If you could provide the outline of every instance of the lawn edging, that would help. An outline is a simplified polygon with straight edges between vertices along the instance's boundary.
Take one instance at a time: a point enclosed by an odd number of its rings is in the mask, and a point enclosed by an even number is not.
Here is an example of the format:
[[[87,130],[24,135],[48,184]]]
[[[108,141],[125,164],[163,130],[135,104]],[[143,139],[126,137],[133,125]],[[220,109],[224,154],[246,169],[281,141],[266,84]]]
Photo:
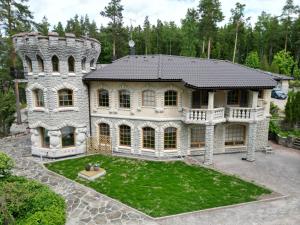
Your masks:
[[[288,198],[290,195],[282,195],[276,197],[264,199],[251,201],[247,202],[234,204],[225,206],[222,206],[205,209],[188,212],[182,213],[177,214],[173,215],[158,217],[152,217],[152,219],[156,220],[160,220],[164,219],[173,218],[178,216],[182,216],[199,213],[203,213],[205,212],[221,210],[222,209],[233,208],[246,205],[259,203],[264,202],[269,202],[277,200],[284,199]]]
[[[74,183],[82,188],[92,192],[97,193],[101,195],[102,195],[107,198],[113,202],[114,202],[117,204],[119,204],[126,208],[128,208],[136,212],[141,214],[146,217],[150,219],[155,219],[155,217],[150,216],[146,214],[145,213],[138,210],[137,209],[125,204],[116,199],[112,198],[111,197],[97,191],[78,182],[74,180],[68,178],[62,175],[48,169],[44,164],[48,164],[47,163],[48,162],[43,163],[39,163],[46,171],[53,175],[58,176],[69,181],[70,182]],[[53,162],[49,162],[48,163],[49,164]],[[62,159],[61,161],[63,161]],[[54,162],[56,161],[52,161]]]

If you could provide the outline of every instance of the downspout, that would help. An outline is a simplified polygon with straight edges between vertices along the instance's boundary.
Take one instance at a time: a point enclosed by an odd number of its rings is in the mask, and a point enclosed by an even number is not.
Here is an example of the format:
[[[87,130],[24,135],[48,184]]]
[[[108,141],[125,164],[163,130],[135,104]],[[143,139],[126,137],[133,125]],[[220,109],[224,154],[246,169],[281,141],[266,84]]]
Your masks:
[[[90,136],[92,136],[92,132],[91,119],[91,109],[90,105],[91,107],[90,100],[90,87],[88,82],[85,82],[87,86],[88,92],[88,101],[89,115],[89,126]]]

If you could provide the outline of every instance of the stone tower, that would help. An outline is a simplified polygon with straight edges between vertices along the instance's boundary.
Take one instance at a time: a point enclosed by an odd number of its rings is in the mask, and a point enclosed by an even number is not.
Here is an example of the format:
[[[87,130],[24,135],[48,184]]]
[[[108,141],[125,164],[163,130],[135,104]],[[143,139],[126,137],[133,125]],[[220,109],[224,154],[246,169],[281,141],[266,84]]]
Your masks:
[[[76,38],[74,34],[66,34],[65,37],[59,37],[57,33],[49,33],[48,36],[43,36],[38,33],[23,33],[14,36],[14,44],[17,51],[23,62],[24,70],[28,72],[27,78],[28,82],[26,93],[28,112],[28,120],[31,131],[32,150],[32,154],[55,158],[84,153],[86,149],[86,137],[89,131],[89,108],[88,89],[82,80],[83,75],[91,71],[96,69],[96,63],[101,50],[101,45],[97,40],[89,38]]]

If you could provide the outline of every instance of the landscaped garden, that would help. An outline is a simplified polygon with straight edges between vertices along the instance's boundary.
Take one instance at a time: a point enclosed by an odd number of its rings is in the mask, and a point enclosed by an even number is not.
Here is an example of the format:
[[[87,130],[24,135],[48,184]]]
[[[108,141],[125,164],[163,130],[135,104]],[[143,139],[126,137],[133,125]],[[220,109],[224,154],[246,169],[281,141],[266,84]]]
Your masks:
[[[12,159],[0,151],[0,224],[19,225],[63,225],[66,221],[66,205],[63,198],[55,193],[46,186],[37,182],[37,181],[11,175],[11,170],[14,164]]]
[[[180,161],[170,162],[161,162],[149,161],[102,155],[94,155],[80,158],[70,159],[47,164],[47,168],[66,177],[90,187],[99,192],[109,196],[154,217],[158,217],[209,208],[234,204],[256,200],[260,195],[272,193],[271,191],[233,176],[226,175],[210,169],[198,166],[192,166]],[[93,164],[97,163],[106,170],[106,175],[93,181],[89,181],[78,177],[78,173],[83,170],[89,162]]]

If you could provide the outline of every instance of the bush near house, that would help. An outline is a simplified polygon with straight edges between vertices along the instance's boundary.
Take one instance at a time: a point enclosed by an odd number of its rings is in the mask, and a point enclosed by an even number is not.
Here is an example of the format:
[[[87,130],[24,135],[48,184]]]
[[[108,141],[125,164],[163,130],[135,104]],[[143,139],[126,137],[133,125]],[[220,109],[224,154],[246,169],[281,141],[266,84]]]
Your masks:
[[[63,198],[52,191],[48,187],[33,180],[30,180],[23,177],[12,176],[9,172],[12,167],[12,159],[3,153],[0,153],[0,159],[1,171],[4,171],[5,176],[0,176],[0,224],[19,225],[63,225],[66,221],[66,206]]]

